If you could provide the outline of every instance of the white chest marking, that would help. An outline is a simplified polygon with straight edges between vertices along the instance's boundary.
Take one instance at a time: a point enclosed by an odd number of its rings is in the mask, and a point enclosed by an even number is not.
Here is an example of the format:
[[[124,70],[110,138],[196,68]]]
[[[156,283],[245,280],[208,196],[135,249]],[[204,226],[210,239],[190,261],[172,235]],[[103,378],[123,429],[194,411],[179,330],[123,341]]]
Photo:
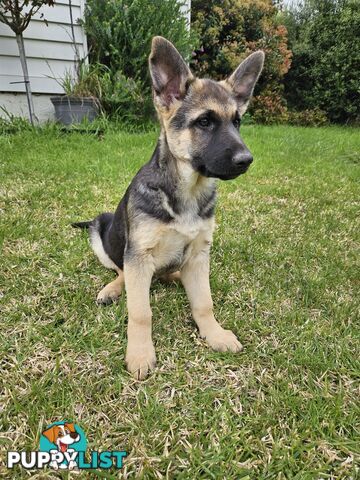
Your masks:
[[[156,271],[168,265],[174,266],[178,269],[200,250],[204,248],[208,248],[212,241],[212,235],[214,227],[214,218],[204,220],[200,218],[195,218],[191,215],[183,215],[177,217],[176,222],[171,222],[161,236],[152,252]]]

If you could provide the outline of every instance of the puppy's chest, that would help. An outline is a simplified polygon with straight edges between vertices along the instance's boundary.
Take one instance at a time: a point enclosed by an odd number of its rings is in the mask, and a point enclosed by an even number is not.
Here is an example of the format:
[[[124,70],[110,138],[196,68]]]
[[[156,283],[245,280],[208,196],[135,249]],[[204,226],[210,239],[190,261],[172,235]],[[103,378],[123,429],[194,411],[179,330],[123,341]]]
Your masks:
[[[203,249],[208,248],[212,241],[212,237],[214,226],[214,218],[204,220],[189,214],[185,214],[178,217],[163,229],[160,237],[153,250],[153,255],[156,271],[162,273],[174,271],[179,269],[193,256]]]

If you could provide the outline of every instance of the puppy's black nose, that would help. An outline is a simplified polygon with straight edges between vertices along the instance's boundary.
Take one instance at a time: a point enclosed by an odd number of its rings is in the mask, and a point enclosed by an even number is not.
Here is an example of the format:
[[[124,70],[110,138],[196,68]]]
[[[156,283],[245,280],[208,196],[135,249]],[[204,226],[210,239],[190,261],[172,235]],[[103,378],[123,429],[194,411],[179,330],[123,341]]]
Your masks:
[[[238,153],[233,156],[232,161],[234,165],[247,167],[248,166],[253,162],[253,158],[249,151],[245,153]]]
[[[72,432],[71,431],[70,436],[72,439],[76,439],[78,437],[78,433],[76,432]]]

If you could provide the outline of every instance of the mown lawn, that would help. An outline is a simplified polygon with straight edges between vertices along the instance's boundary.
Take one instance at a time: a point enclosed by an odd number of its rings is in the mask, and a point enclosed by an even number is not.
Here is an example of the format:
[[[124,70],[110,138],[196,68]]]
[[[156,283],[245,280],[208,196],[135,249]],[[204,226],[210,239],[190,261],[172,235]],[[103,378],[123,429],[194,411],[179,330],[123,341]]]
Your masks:
[[[211,261],[211,281],[216,314],[221,324],[236,331],[245,348],[240,354],[212,352],[198,336],[182,286],[154,284],[151,293],[158,367],[145,382],[137,382],[125,371],[126,311],[124,298],[116,305],[101,308],[94,303],[98,292],[114,275],[99,264],[89,247],[86,234],[70,227],[72,221],[88,219],[102,211],[114,209],[135,172],[151,155],[157,134],[106,133],[104,137],[48,131],[0,137],[2,269],[1,280],[1,450],[37,450],[41,431],[52,421],[72,419],[86,431],[90,450],[128,450],[123,472],[102,472],[102,478],[191,479],[359,479],[359,271],[358,267],[360,130],[334,127],[317,129],[245,126],[242,135],[256,158],[248,174],[234,181],[220,184],[216,229]],[[9,471],[1,464],[2,478],[57,478],[61,476],[48,470],[41,472]],[[99,478],[96,472],[79,474],[76,478]]]

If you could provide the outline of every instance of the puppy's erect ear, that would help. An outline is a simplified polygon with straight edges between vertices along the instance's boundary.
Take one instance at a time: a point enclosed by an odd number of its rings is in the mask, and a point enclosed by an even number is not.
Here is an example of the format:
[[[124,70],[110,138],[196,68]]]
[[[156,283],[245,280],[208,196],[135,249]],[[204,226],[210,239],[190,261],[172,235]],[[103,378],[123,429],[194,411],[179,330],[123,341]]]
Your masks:
[[[257,81],[261,73],[263,67],[265,55],[261,50],[253,53],[245,59],[224,83],[230,86],[236,97],[239,107],[240,114],[243,115],[247,108]]]
[[[55,444],[56,440],[58,436],[59,427],[55,425],[48,429],[42,432],[42,433],[50,442]]]
[[[184,98],[186,91],[186,84],[188,80],[193,78],[192,73],[177,50],[169,41],[162,37],[157,36],[153,38],[151,52],[149,58],[149,67],[156,101],[162,106],[168,107],[176,100]]]

